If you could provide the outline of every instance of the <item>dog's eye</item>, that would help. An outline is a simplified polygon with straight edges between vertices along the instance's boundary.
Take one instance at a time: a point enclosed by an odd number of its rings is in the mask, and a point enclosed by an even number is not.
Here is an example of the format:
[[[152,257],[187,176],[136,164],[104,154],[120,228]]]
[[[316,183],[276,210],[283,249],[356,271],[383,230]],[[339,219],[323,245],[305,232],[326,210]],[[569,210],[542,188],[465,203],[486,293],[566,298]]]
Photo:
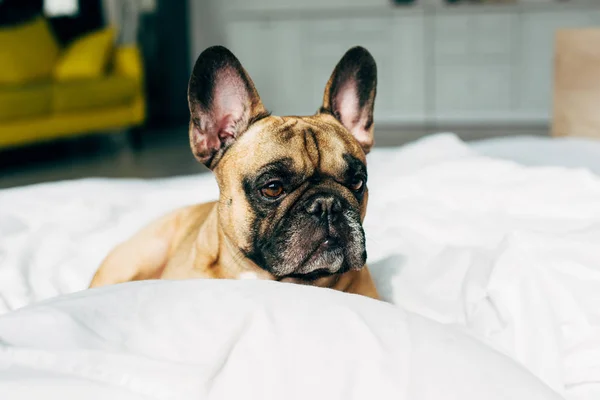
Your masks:
[[[358,192],[362,190],[364,186],[364,180],[360,178],[354,178],[350,183],[349,188],[353,191]]]
[[[272,199],[274,199],[280,197],[284,192],[283,184],[281,182],[277,181],[273,181],[268,183],[261,189],[261,194],[266,197]]]

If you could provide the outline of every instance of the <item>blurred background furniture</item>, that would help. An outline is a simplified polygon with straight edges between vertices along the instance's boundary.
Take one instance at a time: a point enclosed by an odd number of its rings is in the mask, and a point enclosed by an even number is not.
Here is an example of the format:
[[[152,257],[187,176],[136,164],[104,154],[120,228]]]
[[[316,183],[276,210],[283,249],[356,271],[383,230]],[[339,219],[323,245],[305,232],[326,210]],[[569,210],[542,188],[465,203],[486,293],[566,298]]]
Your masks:
[[[567,136],[593,138],[600,139],[600,29],[567,29],[558,31],[556,38],[556,49],[554,83],[554,108],[552,128],[552,135],[558,137]]]
[[[30,21],[43,14],[60,46],[58,59],[66,48],[92,32],[97,32],[108,26],[116,27],[115,49],[135,49],[122,55],[139,61],[145,113],[143,123],[136,128],[128,122],[119,128],[83,132],[73,126],[69,135],[31,141],[27,147],[0,147],[0,187],[51,180],[88,176],[139,177],[159,177],[198,172],[199,168],[189,150],[187,127],[189,120],[186,92],[191,69],[197,57],[206,47],[217,44],[228,46],[240,59],[253,78],[267,107],[276,114],[313,114],[320,104],[324,85],[334,65],[348,48],[357,44],[366,46],[376,58],[379,71],[378,97],[376,102],[375,131],[377,146],[397,146],[435,132],[451,131],[468,140],[524,135],[549,136],[552,118],[553,98],[554,38],[559,29],[600,28],[600,3],[596,0],[518,0],[503,4],[477,4],[466,0],[451,6],[444,0],[422,0],[401,4],[393,0],[180,0],[0,0],[0,30]],[[119,50],[112,54],[106,70],[106,75],[118,74]],[[0,113],[15,113],[13,104],[4,110],[0,99]],[[31,113],[33,103],[16,113]],[[49,106],[41,101],[37,109]],[[40,133],[28,132],[33,138]],[[19,93],[26,98],[27,90]]]
[[[116,43],[116,28],[93,25],[91,30],[82,30],[77,36],[72,29],[65,45],[58,38],[50,21],[32,8],[31,15],[23,14],[15,21],[6,21],[0,28],[0,148],[51,140],[62,137],[133,128],[143,123],[145,118],[145,104],[142,57],[135,41],[122,45]]]
[[[213,5],[213,25],[248,69],[267,105],[277,114],[314,112],[322,96],[321,91],[334,63],[349,46],[360,44],[370,49],[378,63],[379,79],[375,126],[397,127],[395,135],[401,135],[404,127],[463,127],[467,126],[532,127],[548,128],[551,118],[554,35],[558,28],[600,27],[600,3],[595,0],[573,0],[560,2],[553,0],[519,0],[512,4],[468,4],[453,6],[441,0],[420,0],[410,5],[394,6],[391,0],[254,0],[209,0]],[[206,7],[191,1],[191,27],[205,20]],[[197,55],[204,45],[199,38],[191,53]]]
[[[145,113],[144,104],[142,63],[139,51],[135,45],[112,48],[112,37],[103,38],[110,46],[96,39],[99,33],[76,39],[72,46],[61,51],[54,39],[45,20],[39,17],[30,22],[0,30],[0,45],[15,50],[2,53],[0,65],[0,146],[12,146],[69,136],[81,135],[92,132],[137,126],[143,122]],[[10,77],[10,65],[23,76]],[[95,52],[105,53],[98,58],[94,57]],[[85,65],[99,61],[102,65]],[[108,37],[110,32],[99,32]],[[43,31],[43,36],[34,31]],[[34,66],[30,74],[25,73]],[[84,71],[90,68],[98,71]],[[78,55],[69,50],[77,50]],[[65,71],[62,75],[56,72]]]

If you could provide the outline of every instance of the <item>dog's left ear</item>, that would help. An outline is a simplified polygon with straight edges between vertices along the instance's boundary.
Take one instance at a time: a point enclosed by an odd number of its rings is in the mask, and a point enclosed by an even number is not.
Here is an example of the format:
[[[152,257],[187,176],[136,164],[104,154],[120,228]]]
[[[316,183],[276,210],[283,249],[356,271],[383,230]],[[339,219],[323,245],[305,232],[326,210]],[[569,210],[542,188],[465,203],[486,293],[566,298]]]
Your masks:
[[[344,125],[361,145],[365,153],[369,152],[374,143],[373,130],[373,116],[377,82],[377,69],[375,60],[369,52],[363,47],[354,47],[347,51],[335,68],[325,88],[322,107],[320,111],[330,113]]]
[[[240,135],[244,133],[253,122],[268,114],[251,79],[237,58],[227,48],[220,46],[213,46],[201,53],[196,62],[188,86],[188,102],[190,113],[190,124],[189,129],[190,143],[194,156],[208,167],[212,169],[216,166],[227,149]]]

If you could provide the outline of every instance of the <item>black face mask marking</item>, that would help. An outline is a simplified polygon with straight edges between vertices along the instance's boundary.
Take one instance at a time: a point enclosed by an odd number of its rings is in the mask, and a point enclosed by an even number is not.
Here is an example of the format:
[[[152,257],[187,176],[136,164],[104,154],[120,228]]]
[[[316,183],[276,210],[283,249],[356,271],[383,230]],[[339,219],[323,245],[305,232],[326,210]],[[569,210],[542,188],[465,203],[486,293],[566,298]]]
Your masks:
[[[346,167],[341,175],[335,177],[323,175],[317,171],[310,176],[305,176],[301,171],[295,170],[292,158],[283,158],[269,163],[243,179],[243,189],[255,217],[252,223],[251,248],[244,251],[245,255],[259,266],[279,278],[286,277],[301,277],[308,280],[361,268],[366,263],[366,251],[365,236],[361,224],[360,209],[366,188],[366,166],[357,158],[345,153],[343,157]],[[285,195],[275,200],[265,199],[259,189],[272,180],[277,180],[283,184]],[[352,191],[348,186],[357,179],[365,180],[362,190]]]

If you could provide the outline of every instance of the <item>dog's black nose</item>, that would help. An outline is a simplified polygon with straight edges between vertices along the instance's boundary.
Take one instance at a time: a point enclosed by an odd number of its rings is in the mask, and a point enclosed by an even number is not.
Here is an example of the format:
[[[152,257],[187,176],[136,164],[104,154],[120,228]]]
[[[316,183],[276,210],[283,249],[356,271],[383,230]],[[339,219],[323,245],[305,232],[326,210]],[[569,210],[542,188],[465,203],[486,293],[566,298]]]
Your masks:
[[[306,209],[307,213],[318,217],[322,219],[327,218],[333,220],[342,212],[342,205],[339,199],[333,196],[320,196],[312,199],[312,201],[309,201]]]

